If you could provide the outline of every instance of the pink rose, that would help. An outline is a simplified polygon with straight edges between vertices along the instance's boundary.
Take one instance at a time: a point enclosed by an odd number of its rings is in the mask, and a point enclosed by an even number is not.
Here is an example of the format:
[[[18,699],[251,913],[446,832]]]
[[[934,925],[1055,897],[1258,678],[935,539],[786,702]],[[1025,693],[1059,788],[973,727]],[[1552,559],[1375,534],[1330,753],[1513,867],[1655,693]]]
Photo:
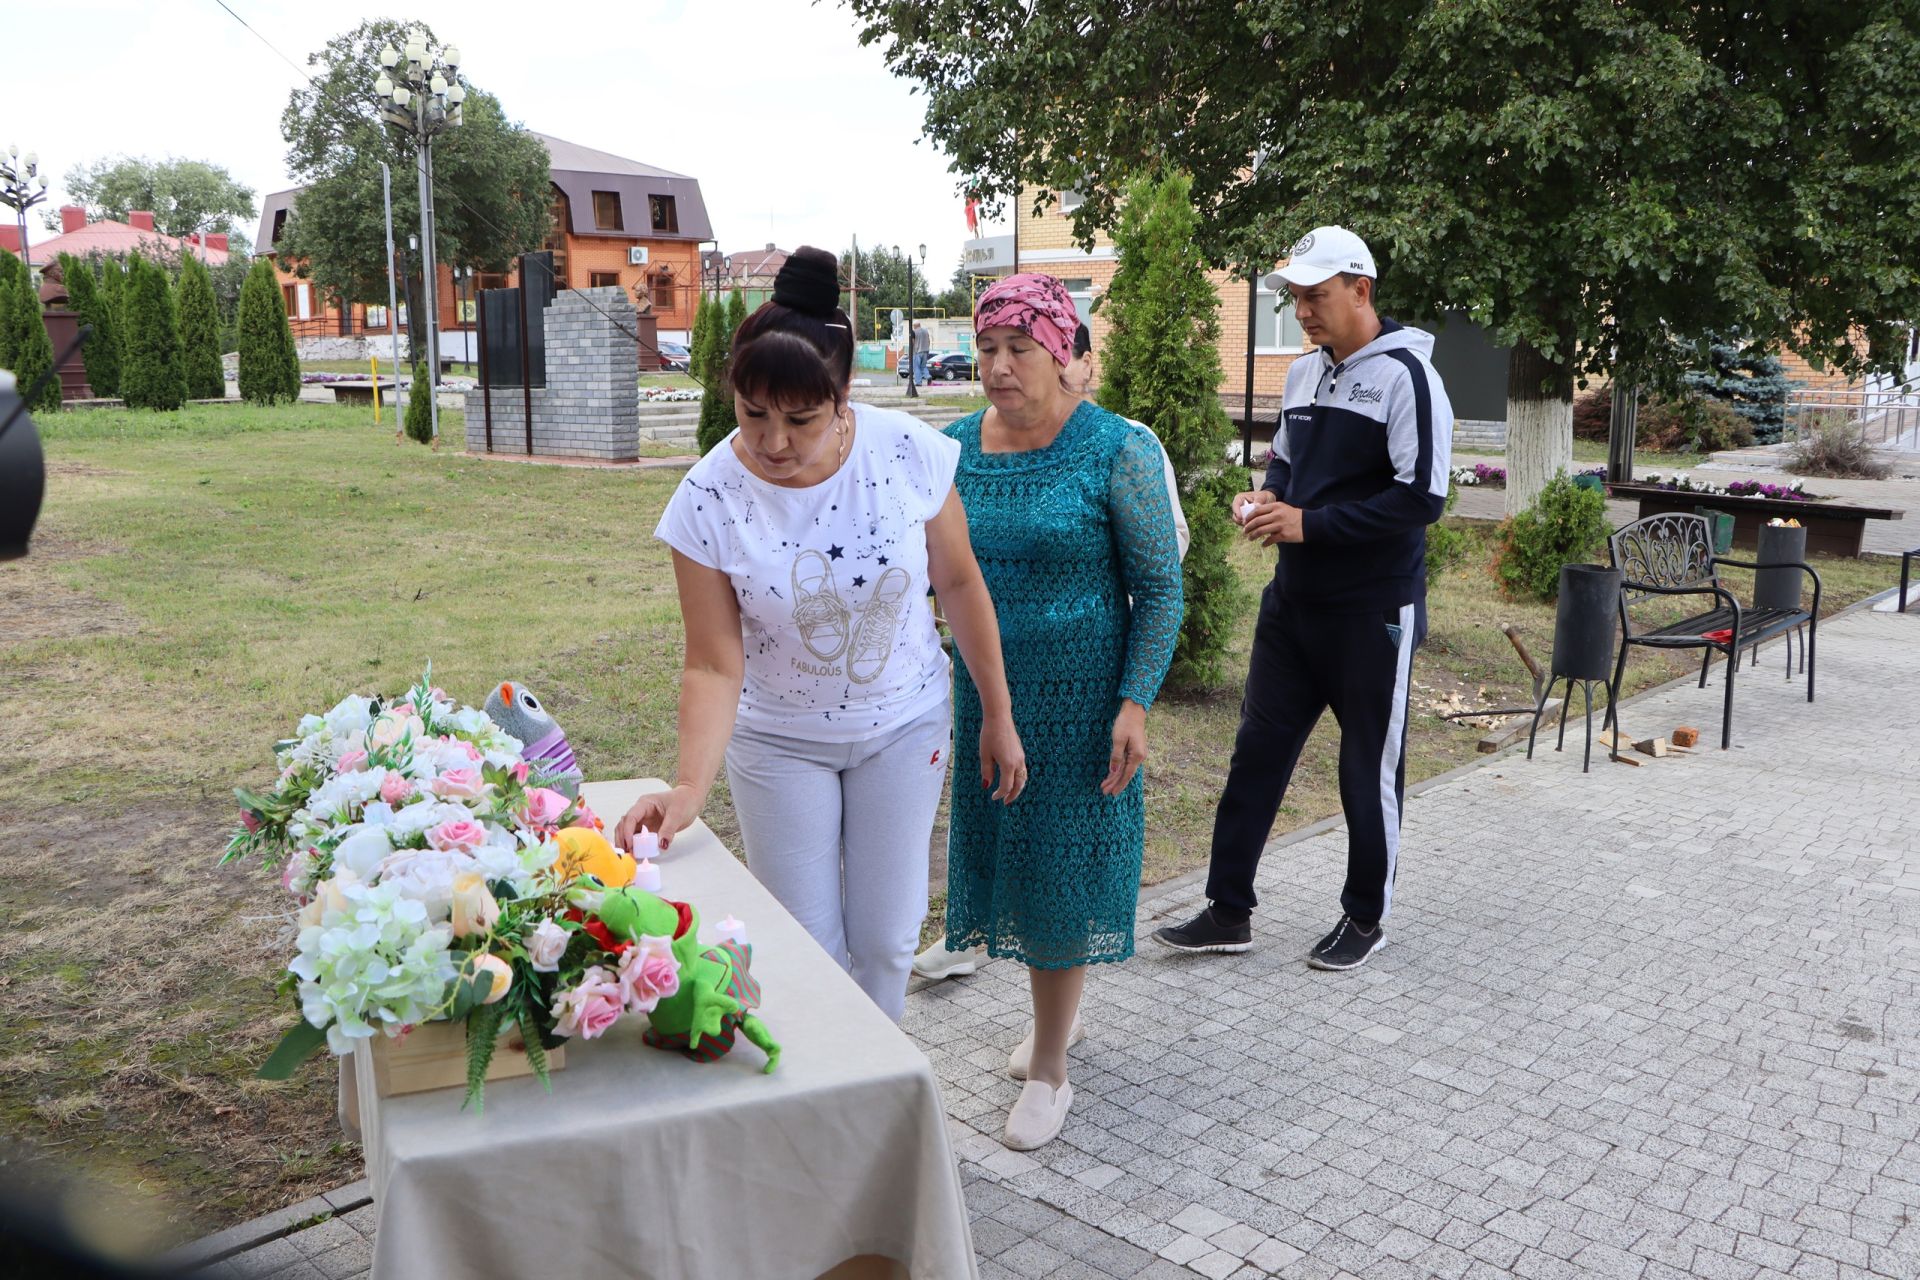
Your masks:
[[[557,996],[553,1006],[558,1012],[555,1033],[564,1036],[580,1035],[584,1039],[597,1038],[620,1017],[622,1009],[621,985],[602,966],[591,966],[584,973],[579,984]]]
[[[548,788],[534,788],[527,793],[526,819],[530,825],[543,828],[553,826],[571,803],[563,794]]]
[[[469,759],[475,762],[480,762],[484,758],[482,753],[475,745],[470,742],[462,741],[459,745],[463,748]]]
[[[509,771],[516,782],[524,784],[530,774],[530,767],[525,761],[515,762]]]
[[[380,790],[380,798],[390,805],[398,805],[415,795],[415,785],[403,775],[397,772],[390,772],[384,780]]]
[[[635,944],[622,953],[618,967],[618,985],[626,1012],[650,1013],[662,999],[673,996],[679,987],[678,966],[671,950],[671,938],[643,935]]]
[[[577,817],[573,825],[588,826],[597,830],[603,829],[604,825],[587,805],[584,801],[579,801],[576,811]]]
[[[476,770],[465,768],[448,769],[429,784],[429,789],[444,799],[474,799],[480,797],[484,789],[483,776]]]
[[[486,843],[487,833],[481,824],[470,819],[454,819],[428,830],[426,837],[430,846],[441,851],[470,851]]]
[[[343,773],[358,771],[365,767],[368,757],[364,750],[355,749],[345,752],[339,757],[336,766],[338,772]]]

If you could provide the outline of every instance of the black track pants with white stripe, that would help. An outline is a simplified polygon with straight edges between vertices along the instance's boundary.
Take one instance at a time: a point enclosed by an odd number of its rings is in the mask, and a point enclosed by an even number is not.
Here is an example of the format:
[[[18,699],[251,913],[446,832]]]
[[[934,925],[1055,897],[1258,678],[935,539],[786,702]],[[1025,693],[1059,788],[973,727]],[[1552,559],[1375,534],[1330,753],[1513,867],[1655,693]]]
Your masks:
[[[1324,710],[1331,709],[1340,727],[1339,787],[1349,834],[1348,870],[1341,898],[1343,911],[1363,924],[1386,919],[1391,910],[1404,798],[1405,746],[1412,654],[1426,632],[1425,602],[1363,614],[1305,612],[1285,604],[1270,584],[1263,595],[1231,766],[1216,814],[1206,897],[1232,912],[1251,911],[1256,905],[1254,875],[1300,753]]]

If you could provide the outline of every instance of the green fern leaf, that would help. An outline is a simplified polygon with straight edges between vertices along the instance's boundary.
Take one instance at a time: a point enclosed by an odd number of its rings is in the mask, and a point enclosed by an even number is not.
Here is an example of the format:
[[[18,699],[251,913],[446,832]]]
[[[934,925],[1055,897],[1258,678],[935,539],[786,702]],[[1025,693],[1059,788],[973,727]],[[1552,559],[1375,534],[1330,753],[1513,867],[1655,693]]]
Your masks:
[[[485,1077],[492,1058],[504,1011],[500,1004],[478,1005],[467,1018],[467,1092],[463,1107],[470,1106],[477,1112],[483,1111],[483,1094]]]

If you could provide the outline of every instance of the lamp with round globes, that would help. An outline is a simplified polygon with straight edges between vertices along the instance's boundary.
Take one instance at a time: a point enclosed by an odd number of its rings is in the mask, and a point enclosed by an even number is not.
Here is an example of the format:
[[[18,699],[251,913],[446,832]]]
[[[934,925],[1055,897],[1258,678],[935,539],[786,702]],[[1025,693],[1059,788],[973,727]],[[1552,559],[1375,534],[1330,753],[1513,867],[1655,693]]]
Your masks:
[[[415,35],[407,41],[405,50],[407,59],[410,64],[420,64],[425,61],[426,47],[425,40]]]
[[[444,96],[448,89],[448,81],[443,74],[436,72],[429,82],[432,93],[436,96]]]
[[[407,86],[401,85],[394,88],[392,92],[392,97],[396,106],[404,108],[410,104],[411,94]]]
[[[457,108],[464,103],[466,92],[462,84],[455,82],[448,88],[447,95],[448,102]]]
[[[443,53],[443,64],[450,70],[456,68],[461,65],[461,56],[458,47],[449,47]]]
[[[384,73],[375,80],[374,86],[377,96],[390,99],[394,89],[394,83],[390,77]]]
[[[391,44],[387,44],[382,49],[379,55],[379,60],[382,66],[390,70],[398,63],[401,54]]]

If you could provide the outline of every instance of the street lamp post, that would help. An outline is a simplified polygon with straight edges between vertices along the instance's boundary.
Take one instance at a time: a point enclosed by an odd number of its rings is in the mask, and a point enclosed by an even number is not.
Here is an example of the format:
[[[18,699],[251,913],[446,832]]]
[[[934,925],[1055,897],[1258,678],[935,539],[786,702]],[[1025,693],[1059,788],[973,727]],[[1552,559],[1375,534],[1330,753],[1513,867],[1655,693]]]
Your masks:
[[[22,158],[16,145],[9,145],[5,160],[0,160],[0,203],[14,209],[19,226],[21,260],[27,263],[31,272],[27,241],[27,210],[47,198],[48,178],[38,172],[37,154],[30,151]]]
[[[430,52],[424,37],[415,33],[406,42],[404,52],[389,44],[380,51],[381,72],[374,84],[375,93],[383,100],[382,121],[415,139],[420,204],[424,310],[426,314],[426,351],[428,363],[428,390],[434,442],[437,448],[439,436],[436,392],[439,372],[435,223],[432,189],[432,139],[447,129],[461,125],[465,88],[458,78],[461,61],[457,47]]]

